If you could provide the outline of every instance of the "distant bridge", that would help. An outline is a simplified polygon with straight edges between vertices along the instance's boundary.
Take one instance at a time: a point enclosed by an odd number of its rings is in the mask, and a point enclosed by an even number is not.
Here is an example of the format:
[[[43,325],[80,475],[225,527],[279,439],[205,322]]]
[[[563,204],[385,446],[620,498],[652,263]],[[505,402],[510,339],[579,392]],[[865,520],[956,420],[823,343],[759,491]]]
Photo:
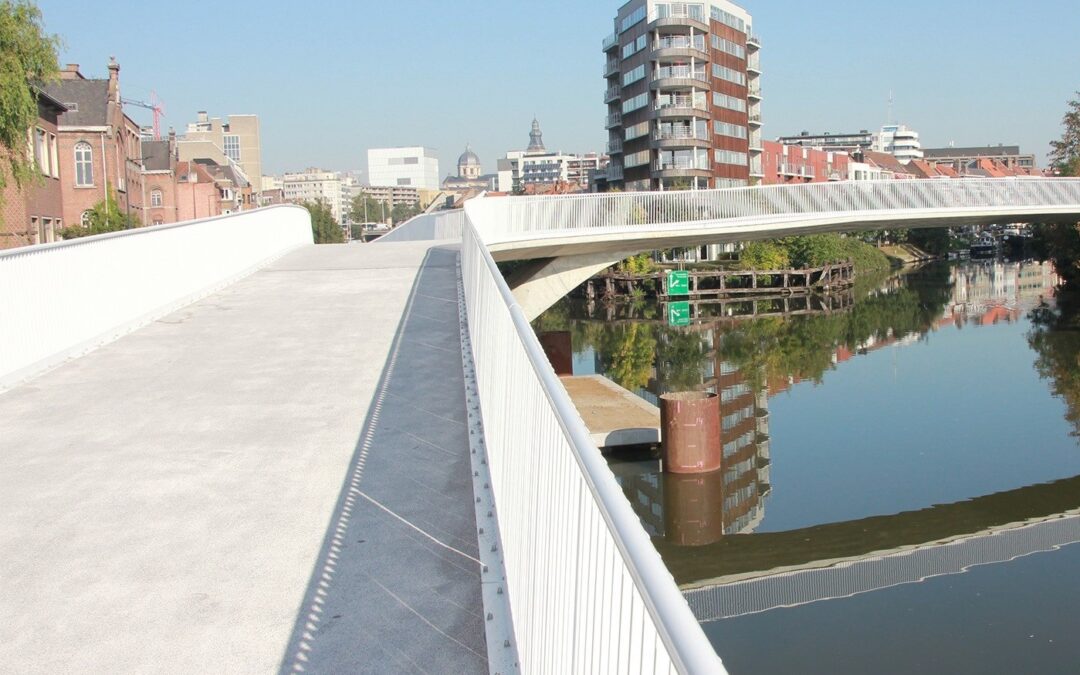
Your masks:
[[[496,261],[529,259],[537,261],[509,279],[512,290],[531,320],[590,276],[635,253],[661,249],[727,243],[792,235],[894,228],[923,228],[1017,222],[1074,221],[1080,219],[1080,179],[999,178],[993,179],[893,180],[777,185],[695,191],[620,193],[477,199],[466,203],[466,212]]]

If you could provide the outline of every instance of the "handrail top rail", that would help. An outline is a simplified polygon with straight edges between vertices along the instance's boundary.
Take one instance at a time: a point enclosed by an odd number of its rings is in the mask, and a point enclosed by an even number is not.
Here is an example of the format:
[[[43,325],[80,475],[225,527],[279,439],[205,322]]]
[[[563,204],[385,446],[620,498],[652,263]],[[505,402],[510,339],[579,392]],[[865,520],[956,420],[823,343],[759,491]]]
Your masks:
[[[602,461],[580,416],[551,367],[525,315],[494,261],[483,238],[469,215],[470,203],[492,198],[482,194],[465,205],[466,215],[465,227],[475,239],[483,253],[481,257],[488,271],[494,278],[500,294],[509,311],[532,367],[549,402],[556,411],[558,422],[577,463],[605,521],[616,535],[614,539],[640,592],[655,621],[656,628],[680,672],[712,672],[720,660],[714,648],[683,637],[700,633],[700,626],[680,593],[670,596],[657,596],[654,591],[658,586],[675,588],[673,580],[606,465]]]
[[[692,190],[670,190],[662,191],[648,190],[598,193],[580,193],[560,195],[489,195],[486,199],[512,199],[517,204],[528,204],[559,201],[582,201],[625,198],[633,196],[645,196],[654,197],[687,195],[702,196],[733,194],[749,191],[781,190],[785,191],[806,190],[827,186],[831,189],[854,186],[872,187],[877,185],[890,186],[928,185],[937,186],[945,185],[958,186],[993,185],[1025,182],[1072,183],[1080,184],[1080,177],[1009,176],[993,178],[987,177],[884,179],[836,181],[813,183],[797,183],[741,186]]]
[[[47,243],[0,250],[0,259],[40,253],[45,251],[100,242],[109,239],[150,233],[191,226],[228,218],[232,219],[242,215],[275,209],[304,209],[302,205],[292,204],[274,204],[236,213],[226,214],[179,222],[145,226],[65,240]]]

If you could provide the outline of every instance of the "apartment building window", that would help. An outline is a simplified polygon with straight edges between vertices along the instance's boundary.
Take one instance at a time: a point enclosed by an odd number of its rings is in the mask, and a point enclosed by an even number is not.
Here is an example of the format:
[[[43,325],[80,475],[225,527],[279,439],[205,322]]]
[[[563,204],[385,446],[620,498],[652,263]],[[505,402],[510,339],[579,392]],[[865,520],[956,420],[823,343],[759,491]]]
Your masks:
[[[411,182],[412,178],[398,178],[397,181],[397,185],[402,186],[407,186],[412,184]]]
[[[715,162],[722,164],[727,164],[741,166],[747,165],[747,154],[745,153],[723,150],[715,150]]]
[[[646,5],[642,5],[625,18],[623,20],[620,27],[620,33],[624,32],[634,25],[645,19],[647,11]]]
[[[749,32],[745,23],[742,19],[721,9],[716,7],[711,7],[711,17],[716,20],[743,33]]]
[[[746,75],[739,71],[717,64],[713,64],[713,76],[742,86],[746,86]]]
[[[624,132],[625,140],[629,141],[646,135],[649,133],[649,122],[645,121],[626,128]]]
[[[159,189],[153,189],[150,196],[151,207],[161,207],[163,200],[163,192]]]
[[[623,86],[627,86],[644,78],[645,76],[645,65],[642,64],[624,74],[623,79]]]
[[[634,41],[624,45],[622,52],[622,58],[625,59],[640,51],[646,47],[647,43],[647,35],[641,35]]]
[[[713,105],[741,112],[746,112],[746,101],[738,98],[733,97],[717,92],[713,92]]]
[[[712,47],[741,59],[745,59],[746,53],[743,46],[725,39],[717,35],[711,35],[711,41]]]
[[[714,132],[718,135],[741,139],[747,139],[747,128],[740,125],[733,124],[720,121],[714,121]]]
[[[643,93],[623,102],[622,111],[624,114],[643,107],[648,104],[648,93]]]
[[[648,164],[650,160],[650,150],[645,150],[628,155],[624,158],[624,167],[628,168]]]
[[[93,186],[93,165],[92,156],[93,152],[91,146],[85,142],[76,143],[74,150],[76,170],[76,186],[85,187]]]
[[[228,158],[235,162],[241,162],[240,140],[238,135],[224,135],[223,137],[224,153]]]
[[[47,145],[47,137],[46,132],[42,129],[36,127],[34,135],[34,157],[35,165],[43,175],[50,175],[49,162],[49,155]]]
[[[49,151],[51,171],[50,175],[54,178],[59,178],[58,146],[56,134],[49,134]]]

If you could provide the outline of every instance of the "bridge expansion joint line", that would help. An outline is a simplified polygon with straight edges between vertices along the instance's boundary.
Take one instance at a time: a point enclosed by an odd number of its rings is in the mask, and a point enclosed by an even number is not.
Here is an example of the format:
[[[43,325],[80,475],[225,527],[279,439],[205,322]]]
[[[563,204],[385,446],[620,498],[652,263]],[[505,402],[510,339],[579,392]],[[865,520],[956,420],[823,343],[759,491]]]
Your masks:
[[[474,500],[481,574],[481,583],[489,672],[504,675],[521,672],[507,586],[502,544],[485,442],[477,377],[472,351],[461,265],[461,257],[459,252],[456,265],[461,357],[463,369]]]

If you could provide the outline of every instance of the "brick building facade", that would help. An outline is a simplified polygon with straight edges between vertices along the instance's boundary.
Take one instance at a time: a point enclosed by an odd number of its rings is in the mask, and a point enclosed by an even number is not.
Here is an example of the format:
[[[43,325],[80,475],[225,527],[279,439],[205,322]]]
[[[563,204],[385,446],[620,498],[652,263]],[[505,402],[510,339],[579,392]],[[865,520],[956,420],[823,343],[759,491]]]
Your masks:
[[[109,79],[88,79],[81,74],[77,64],[68,64],[60,74],[60,80],[45,86],[45,91],[68,109],[58,118],[59,156],[64,220],[69,226],[84,222],[84,215],[111,192],[120,210],[141,220],[143,186],[142,182],[141,141],[138,125],[124,113],[119,88],[119,64],[113,59],[108,65]]]
[[[33,128],[28,130],[27,151],[37,169],[34,181],[20,187],[11,180],[5,189],[0,207],[0,249],[55,241],[60,230],[65,224],[62,202],[61,185],[66,175],[59,159],[58,117],[65,112],[65,107],[59,102],[43,92],[38,91],[38,117]]]

